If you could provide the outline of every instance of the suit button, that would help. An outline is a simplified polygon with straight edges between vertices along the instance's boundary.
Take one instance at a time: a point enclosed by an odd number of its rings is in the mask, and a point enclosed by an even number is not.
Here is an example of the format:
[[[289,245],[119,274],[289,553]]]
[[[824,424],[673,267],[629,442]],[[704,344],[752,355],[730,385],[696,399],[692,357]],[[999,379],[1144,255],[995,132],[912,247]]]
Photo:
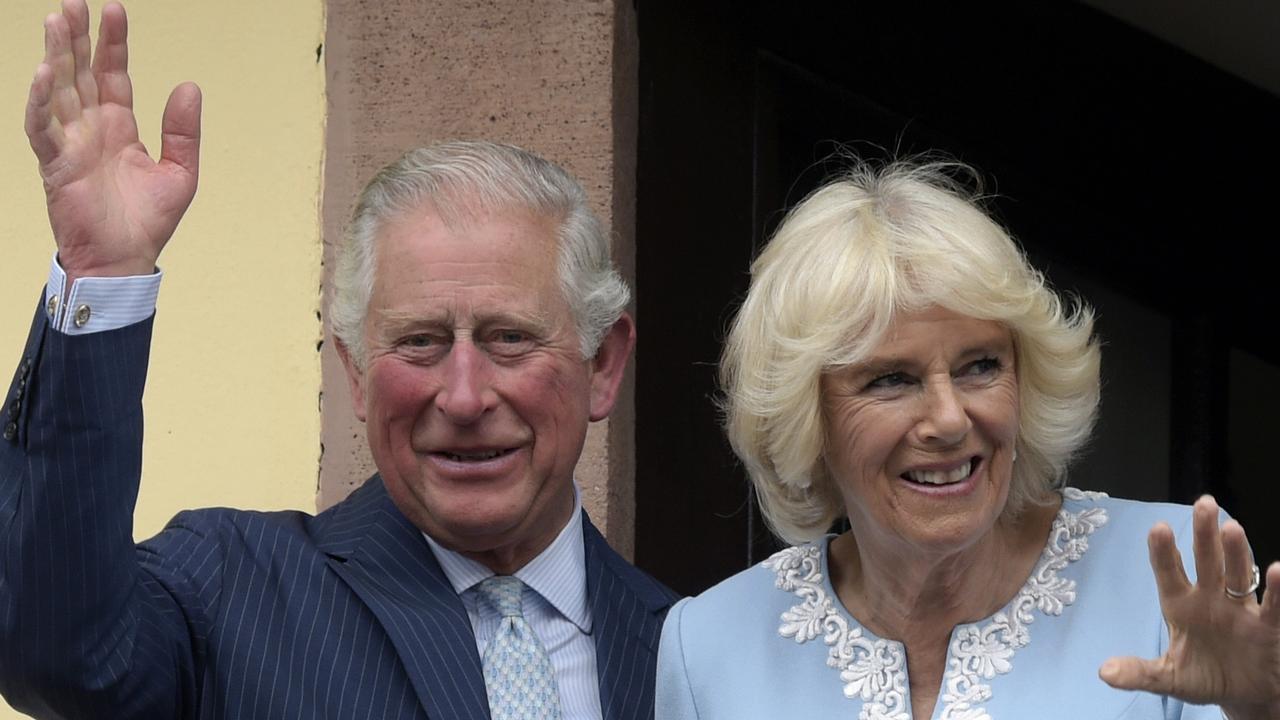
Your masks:
[[[12,420],[16,418],[21,408],[21,404],[20,400],[16,399],[10,404],[8,411],[9,418]]]
[[[31,366],[31,358],[25,358],[22,363],[20,368],[22,377],[23,376],[29,375],[30,370]]]
[[[91,308],[86,304],[82,304],[76,308],[73,319],[74,324],[78,328],[84,327],[89,322],[91,315]]]
[[[50,319],[54,318],[56,316],[59,300],[58,296],[56,294],[49,297],[46,308]]]
[[[11,421],[5,425],[3,433],[4,440],[13,441],[17,434],[17,427],[16,423]]]

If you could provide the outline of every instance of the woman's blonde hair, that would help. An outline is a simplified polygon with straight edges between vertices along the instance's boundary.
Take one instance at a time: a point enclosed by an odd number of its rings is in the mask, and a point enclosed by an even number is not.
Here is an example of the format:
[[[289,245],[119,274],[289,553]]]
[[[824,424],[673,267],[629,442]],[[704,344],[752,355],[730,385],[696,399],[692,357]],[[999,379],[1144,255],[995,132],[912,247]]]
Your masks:
[[[860,161],[842,176],[824,185],[792,209],[754,263],[749,292],[732,325],[720,368],[728,439],[749,472],[764,515],[774,533],[789,543],[811,541],[825,533],[846,511],[824,462],[824,425],[819,381],[824,372],[862,362],[880,343],[895,314],[937,305],[972,317],[1000,322],[1011,330],[1015,342],[1020,412],[1017,454],[1006,512],[1016,514],[1028,503],[1044,502],[1062,481],[1071,458],[1089,438],[1099,399],[1099,347],[1092,334],[1093,311],[1078,299],[1066,306],[1006,232],[981,209],[978,194],[966,191],[956,176],[977,177],[971,169],[954,163],[895,162],[879,169]]]

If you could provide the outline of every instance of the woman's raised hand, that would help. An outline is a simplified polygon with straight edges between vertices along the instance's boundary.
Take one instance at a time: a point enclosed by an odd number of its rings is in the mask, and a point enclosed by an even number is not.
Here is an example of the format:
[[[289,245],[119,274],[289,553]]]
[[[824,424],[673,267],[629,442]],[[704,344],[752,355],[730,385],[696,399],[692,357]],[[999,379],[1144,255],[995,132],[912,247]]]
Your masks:
[[[1150,561],[1156,578],[1162,610],[1169,630],[1171,644],[1164,655],[1155,659],[1124,657],[1109,659],[1100,670],[1101,679],[1114,687],[1163,694],[1198,704],[1219,704],[1232,720],[1280,719],[1280,562],[1272,563],[1266,572],[1266,591],[1260,603],[1254,591],[1254,567],[1243,527],[1232,519],[1218,526],[1219,507],[1212,497],[1204,496],[1195,505],[1193,512],[1194,552],[1197,580],[1193,585],[1186,574],[1170,527],[1161,522],[1149,534]]]

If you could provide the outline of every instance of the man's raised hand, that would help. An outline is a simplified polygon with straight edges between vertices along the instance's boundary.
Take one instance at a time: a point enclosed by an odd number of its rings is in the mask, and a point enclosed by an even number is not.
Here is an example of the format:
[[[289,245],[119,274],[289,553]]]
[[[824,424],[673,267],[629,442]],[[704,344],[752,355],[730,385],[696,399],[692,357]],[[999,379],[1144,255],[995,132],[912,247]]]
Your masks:
[[[70,279],[83,276],[119,276],[151,273],[159,255],[195,195],[198,173],[201,97],[198,86],[186,82],[173,90],[163,113],[160,160],[154,162],[138,138],[128,66],[127,21],[123,6],[113,1],[103,8],[96,51],[91,53],[88,8],[84,0],[62,0],[62,12],[49,15],[45,21],[45,58],[36,70],[27,103],[25,129],[44,181],[49,215],[61,262]]]

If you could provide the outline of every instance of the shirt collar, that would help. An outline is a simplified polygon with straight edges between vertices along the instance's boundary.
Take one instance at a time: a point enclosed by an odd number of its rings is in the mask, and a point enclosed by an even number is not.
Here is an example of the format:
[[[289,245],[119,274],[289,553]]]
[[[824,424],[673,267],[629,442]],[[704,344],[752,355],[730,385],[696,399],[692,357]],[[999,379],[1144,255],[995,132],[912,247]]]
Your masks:
[[[586,592],[585,554],[583,536],[581,499],[575,482],[574,487],[574,506],[568,522],[552,543],[514,575],[536,592],[584,633],[590,633],[592,624]],[[470,590],[483,580],[495,574],[487,567],[441,545],[427,534],[422,534],[456,593],[460,595]]]

